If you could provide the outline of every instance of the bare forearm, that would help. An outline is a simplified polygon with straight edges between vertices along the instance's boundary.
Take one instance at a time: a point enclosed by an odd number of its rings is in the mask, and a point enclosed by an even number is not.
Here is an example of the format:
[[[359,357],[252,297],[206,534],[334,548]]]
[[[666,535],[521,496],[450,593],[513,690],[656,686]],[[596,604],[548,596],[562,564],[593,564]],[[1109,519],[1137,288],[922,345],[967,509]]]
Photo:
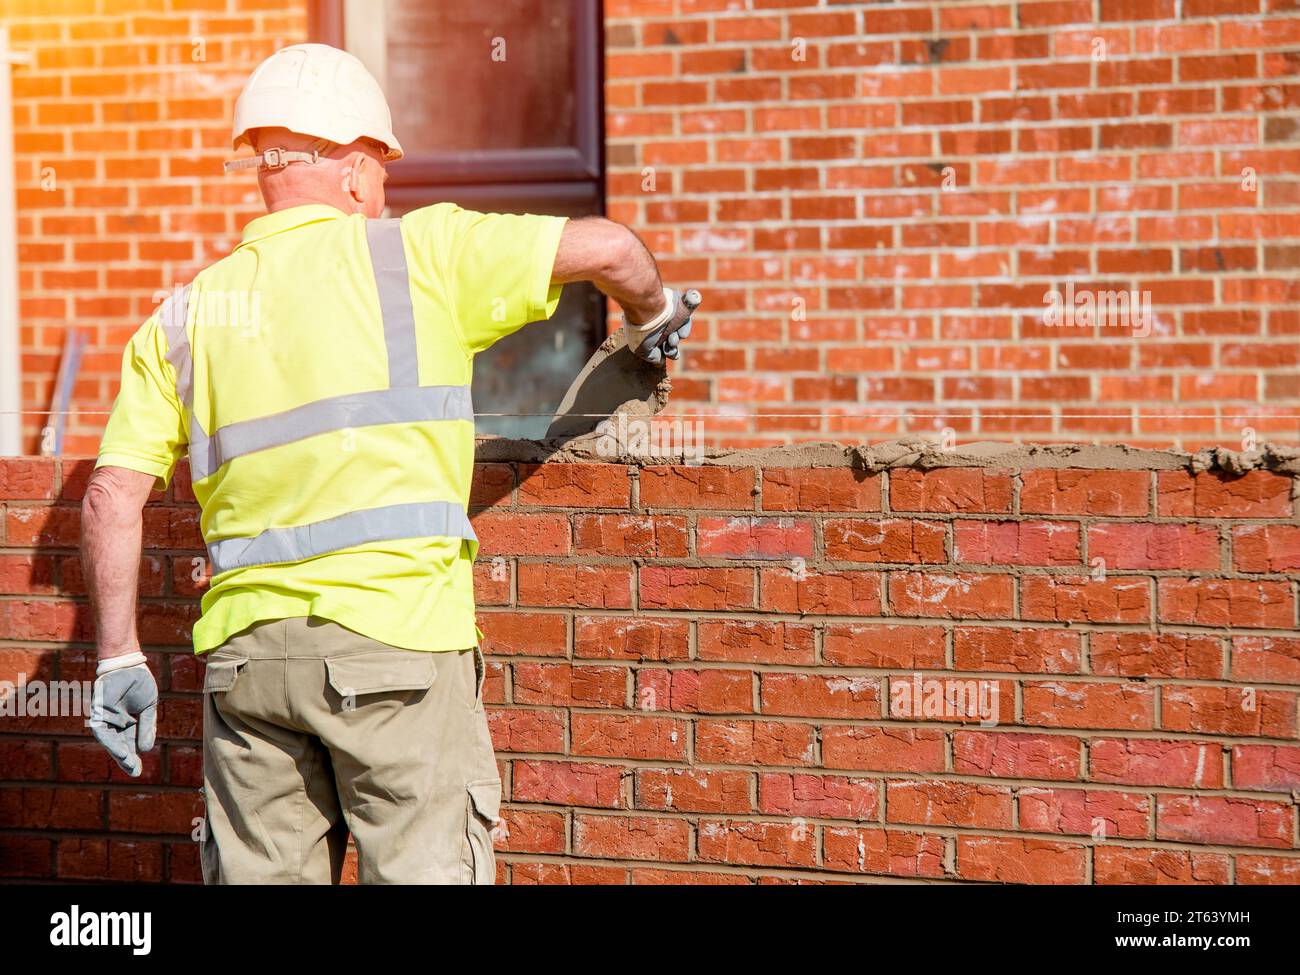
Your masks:
[[[133,652],[139,649],[136,620],[138,578],[142,546],[142,510],[154,482],[153,476],[115,467],[102,467],[92,474],[82,506],[82,562],[96,628],[99,659]]]
[[[595,217],[569,221],[565,226],[556,258],[553,280],[562,283],[586,279],[620,305],[631,321],[638,322],[649,321],[662,310],[664,304],[662,284],[654,257],[635,233],[625,226],[603,218]]]

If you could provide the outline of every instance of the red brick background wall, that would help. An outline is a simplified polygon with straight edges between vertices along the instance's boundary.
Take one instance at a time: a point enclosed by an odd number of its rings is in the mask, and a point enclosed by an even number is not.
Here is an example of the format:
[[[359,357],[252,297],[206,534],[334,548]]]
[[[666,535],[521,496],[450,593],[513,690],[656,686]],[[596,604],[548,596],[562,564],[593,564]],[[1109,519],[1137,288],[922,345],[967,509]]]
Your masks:
[[[675,408],[708,414],[707,436],[736,443],[815,438],[863,440],[951,427],[959,439],[1097,440],[1241,446],[1244,427],[1269,440],[1300,440],[1300,317],[1296,310],[1300,220],[1300,126],[1296,123],[1300,11],[1295,0],[951,0],[931,4],[795,0],[607,0],[608,212],[643,231],[673,282],[699,284],[708,302],[676,381]],[[227,252],[259,205],[251,176],[223,177],[230,106],[246,74],[272,48],[306,37],[304,0],[0,0],[0,16],[35,64],[14,70],[25,409],[45,410],[67,327],[88,329],[93,343],[75,393],[78,410],[105,411],[113,399],[120,346],[164,291]],[[1064,287],[1149,289],[1157,321],[1149,337],[1125,329],[1046,329],[1038,322],[1045,290]],[[68,450],[93,452],[102,416],[78,416]],[[44,418],[33,415],[24,426],[33,450]]]
[[[18,188],[19,280],[24,410],[47,411],[68,328],[84,329],[90,340],[74,393],[74,408],[85,412],[71,419],[65,450],[74,455],[97,451],[100,430],[117,390],[122,346],[166,292],[189,281],[198,270],[229,252],[247,220],[263,211],[253,178],[223,176],[220,162],[229,157],[230,111],[251,68],[278,47],[306,39],[305,2],[295,0],[0,0],[0,19],[9,28],[12,47],[33,56],[33,64],[14,68],[16,177]],[[45,416],[24,417],[25,444],[35,453]]]
[[[627,467],[619,465],[486,463],[477,470],[474,522],[483,543],[477,586],[490,669],[486,695],[507,798],[499,878],[511,882],[769,882],[899,878],[1046,883],[1300,883],[1296,797],[1300,784],[1300,639],[1297,635],[1300,536],[1295,477],[1260,471],[1238,476],[1170,470],[901,468],[869,474],[846,467]],[[147,510],[141,634],[161,686],[160,744],[137,781],[122,776],[76,718],[0,718],[0,876],[196,880],[201,668],[186,646],[196,610],[197,511],[182,477]],[[88,461],[0,460],[0,680],[90,678],[94,644],[75,548]],[[998,693],[989,726],[948,712],[895,711],[898,690],[916,680],[982,681]]]
[[[1272,440],[1300,440],[1300,124],[1299,4],[1294,0],[952,0],[931,3],[812,0],[607,0],[609,213],[643,229],[674,279],[699,283],[709,311],[675,387],[675,406],[711,414],[709,432],[743,443],[806,437],[860,440],[951,427],[960,439],[1089,440],[1241,446],[1244,426]],[[1139,339],[1128,329],[1047,329],[1041,323],[1044,291],[1133,288],[1151,292],[1155,321],[1151,336]]]

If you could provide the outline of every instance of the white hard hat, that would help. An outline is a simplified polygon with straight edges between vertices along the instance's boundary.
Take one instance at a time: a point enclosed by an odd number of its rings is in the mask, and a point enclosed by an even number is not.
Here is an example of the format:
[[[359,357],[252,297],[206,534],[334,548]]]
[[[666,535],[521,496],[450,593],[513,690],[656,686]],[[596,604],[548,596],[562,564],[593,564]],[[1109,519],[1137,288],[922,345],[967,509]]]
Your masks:
[[[297,44],[277,51],[259,65],[247,81],[234,107],[232,138],[234,148],[251,143],[248,131],[263,127],[282,127],[296,133],[346,145],[362,137],[381,143],[386,149],[386,160],[402,159],[403,151],[392,131],[391,114],[381,87],[359,59],[347,52],[322,43]]]

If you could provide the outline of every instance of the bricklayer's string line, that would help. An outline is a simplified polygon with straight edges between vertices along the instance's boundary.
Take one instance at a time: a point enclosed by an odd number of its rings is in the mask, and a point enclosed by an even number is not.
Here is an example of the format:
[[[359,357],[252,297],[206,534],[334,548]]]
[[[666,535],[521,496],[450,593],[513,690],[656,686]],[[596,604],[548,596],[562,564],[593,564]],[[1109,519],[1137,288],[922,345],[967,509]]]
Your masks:
[[[845,419],[862,418],[981,418],[981,408],[960,406],[944,412],[896,411],[851,411],[787,412],[778,410],[766,413],[746,412],[721,412],[705,413],[666,411],[649,418],[662,421],[687,418],[708,419],[800,419],[823,418]],[[1040,412],[1012,413],[995,412],[987,414],[989,419],[1079,419],[1086,420],[1109,419],[1220,419],[1216,413],[1060,413]],[[0,411],[0,416],[25,416],[44,417],[67,416],[109,416],[110,410],[81,410],[55,411],[23,410],[19,411]],[[473,415],[477,418],[554,418],[554,413],[504,412],[480,412]],[[1231,418],[1246,418],[1255,417],[1272,420],[1300,420],[1300,413],[1293,414],[1234,412]],[[572,413],[567,415],[574,418],[607,418],[608,414],[582,414]],[[629,419],[647,419],[641,416],[630,416]]]

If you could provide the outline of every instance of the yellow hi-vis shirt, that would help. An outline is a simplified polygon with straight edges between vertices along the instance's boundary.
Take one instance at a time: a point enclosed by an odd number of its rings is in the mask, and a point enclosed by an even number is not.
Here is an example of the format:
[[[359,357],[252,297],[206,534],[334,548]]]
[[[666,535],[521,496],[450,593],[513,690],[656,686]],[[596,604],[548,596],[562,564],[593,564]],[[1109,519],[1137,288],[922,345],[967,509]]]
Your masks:
[[[550,280],[564,218],[476,213],[439,203],[393,220],[369,220],[322,205],[301,206],[253,219],[233,252],[170,296],[133,337],[124,352],[121,388],[102,440],[97,466],[118,466],[153,475],[165,486],[180,455],[187,450],[213,577],[193,634],[196,652],[206,652],[259,620],[322,616],[388,645],[424,651],[461,650],[477,643],[471,570],[477,547],[467,510],[473,469],[474,427],[470,391],[473,356],[526,323],[552,315],[561,291]]]

